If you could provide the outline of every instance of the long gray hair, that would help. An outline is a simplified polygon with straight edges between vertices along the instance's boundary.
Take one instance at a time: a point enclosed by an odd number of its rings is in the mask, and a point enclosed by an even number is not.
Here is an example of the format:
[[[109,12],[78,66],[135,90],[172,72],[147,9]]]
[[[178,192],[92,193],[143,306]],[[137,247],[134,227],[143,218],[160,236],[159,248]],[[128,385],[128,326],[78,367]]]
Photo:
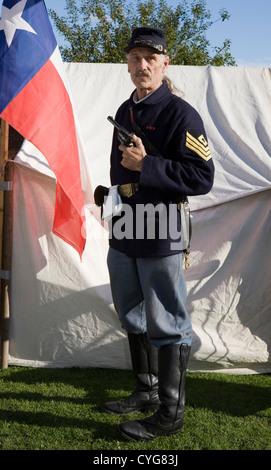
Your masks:
[[[170,91],[174,94],[181,97],[184,97],[184,92],[180,90],[174,85],[172,81],[168,76],[164,76],[162,80],[162,82],[166,83]]]

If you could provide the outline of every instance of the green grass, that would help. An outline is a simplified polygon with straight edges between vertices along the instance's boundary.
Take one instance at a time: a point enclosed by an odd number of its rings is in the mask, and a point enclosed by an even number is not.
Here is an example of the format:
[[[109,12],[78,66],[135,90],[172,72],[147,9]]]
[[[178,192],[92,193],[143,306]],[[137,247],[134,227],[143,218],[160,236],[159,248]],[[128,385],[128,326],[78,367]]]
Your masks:
[[[101,412],[100,408],[104,401],[126,396],[133,389],[134,383],[131,372],[106,369],[37,369],[11,366],[6,370],[0,372],[0,450],[151,450],[271,450],[271,375],[232,375],[208,373],[201,374],[195,373],[188,374],[186,390],[187,402],[183,431],[170,437],[159,437],[152,441],[134,443],[123,440],[118,430],[118,424],[124,420],[143,417],[142,413],[133,414],[132,417],[111,415]]]

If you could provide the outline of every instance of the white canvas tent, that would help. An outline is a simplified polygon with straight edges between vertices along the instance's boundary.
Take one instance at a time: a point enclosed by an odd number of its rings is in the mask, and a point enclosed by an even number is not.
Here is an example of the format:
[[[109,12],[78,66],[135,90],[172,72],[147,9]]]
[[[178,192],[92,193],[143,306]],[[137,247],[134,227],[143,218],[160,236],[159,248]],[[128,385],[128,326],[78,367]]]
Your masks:
[[[261,69],[169,66],[168,75],[190,103],[199,111],[204,121],[216,169],[215,183],[212,192],[205,196],[190,198],[193,221],[193,234],[189,270],[185,271],[188,290],[187,306],[192,320],[194,341],[189,366],[189,371],[220,371],[232,373],[255,373],[271,371],[271,263],[270,248],[271,226],[271,134],[270,130],[271,86],[270,69]],[[82,262],[75,250],[51,233],[54,209],[55,179],[43,156],[25,141],[16,159],[14,181],[14,210],[10,342],[9,364],[44,367],[97,367],[130,369],[127,338],[120,325],[112,303],[106,260],[108,246],[107,231],[99,223],[99,214],[93,215],[95,206],[87,205],[87,242]],[[113,127],[105,118],[115,113],[118,107],[130,94],[133,88],[126,65],[94,64],[65,64],[87,155],[87,165],[93,188],[98,184],[109,185],[109,157]]]

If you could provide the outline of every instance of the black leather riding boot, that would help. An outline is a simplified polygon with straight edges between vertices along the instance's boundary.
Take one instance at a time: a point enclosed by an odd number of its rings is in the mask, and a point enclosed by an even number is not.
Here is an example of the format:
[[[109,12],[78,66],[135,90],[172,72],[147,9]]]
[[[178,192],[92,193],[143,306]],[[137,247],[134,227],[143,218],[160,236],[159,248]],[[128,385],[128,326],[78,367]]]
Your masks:
[[[141,411],[155,410],[159,407],[160,401],[158,395],[158,351],[149,341],[146,334],[128,334],[128,337],[133,371],[136,381],[136,387],[130,396],[121,400],[117,401],[108,402],[103,405],[103,410],[108,413],[121,414],[126,414]]]
[[[132,421],[122,423],[119,427],[121,433],[127,440],[149,440],[162,435],[168,435],[177,433],[182,429],[183,423],[185,404],[185,383],[186,369],[190,351],[190,346],[184,344],[180,345],[172,344],[162,347],[158,352],[158,364],[159,370],[158,374],[159,380],[159,396],[161,404],[157,412],[153,415],[142,420]]]

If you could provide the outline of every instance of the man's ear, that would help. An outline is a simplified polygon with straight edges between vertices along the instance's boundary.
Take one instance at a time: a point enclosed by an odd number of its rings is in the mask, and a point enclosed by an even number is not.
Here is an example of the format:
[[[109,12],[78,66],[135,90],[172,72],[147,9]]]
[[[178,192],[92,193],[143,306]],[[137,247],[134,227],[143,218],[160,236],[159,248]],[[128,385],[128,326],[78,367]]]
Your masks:
[[[169,56],[166,56],[164,62],[163,61],[162,73],[164,74],[166,71],[168,67],[169,63]]]

